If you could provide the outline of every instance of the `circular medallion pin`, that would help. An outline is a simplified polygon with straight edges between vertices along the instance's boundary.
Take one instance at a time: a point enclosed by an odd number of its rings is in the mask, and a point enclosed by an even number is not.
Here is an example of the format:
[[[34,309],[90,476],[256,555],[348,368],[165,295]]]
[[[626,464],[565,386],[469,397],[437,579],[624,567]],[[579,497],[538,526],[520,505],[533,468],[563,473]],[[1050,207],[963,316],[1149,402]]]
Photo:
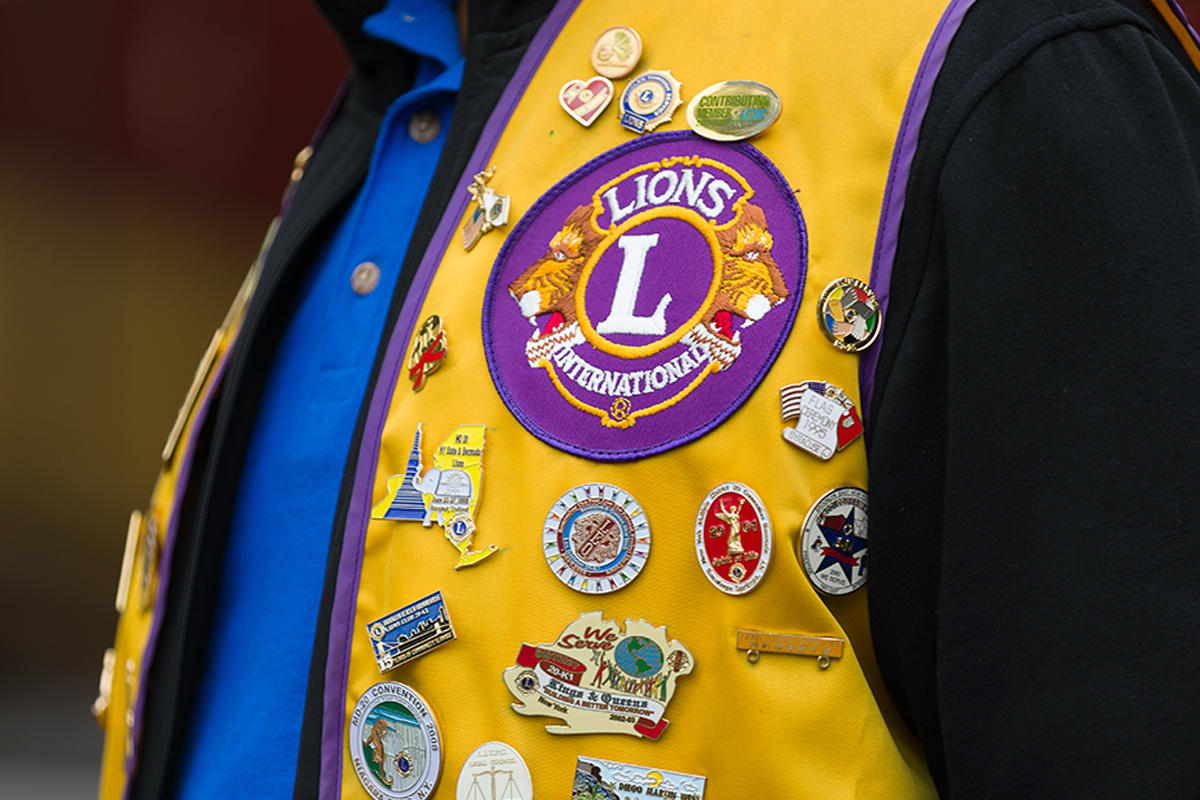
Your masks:
[[[699,135],[714,141],[738,141],[748,139],[761,133],[771,126],[778,118],[782,107],[780,98],[769,86],[755,81],[743,80],[734,80],[717,83],[704,89],[689,102],[686,112],[686,117],[690,128]]]
[[[441,772],[443,751],[438,725],[427,702],[409,686],[396,682],[381,682],[364,691],[350,718],[348,745],[354,770],[367,793],[377,800],[423,800],[433,794]]]
[[[621,100],[621,111],[620,124],[628,129],[638,133],[649,132],[662,123],[670,120],[673,113],[681,104],[681,83],[672,76],[669,70],[647,70],[630,81],[625,88]]]
[[[841,487],[828,492],[816,502],[807,515],[802,531],[801,550],[807,575],[816,588],[829,595],[846,595],[858,589],[867,582],[867,555],[868,531],[867,492],[855,487]]]
[[[612,79],[624,77],[633,70],[640,58],[642,51],[642,44],[639,34],[630,26],[618,25],[607,29],[598,36],[591,51],[591,65],[599,75]]]
[[[533,789],[530,771],[518,751],[503,742],[488,742],[475,749],[467,758],[460,771],[456,791],[456,800],[477,800],[481,798],[533,798]]]
[[[764,504],[748,486],[731,481],[714,488],[704,500],[696,519],[695,544],[698,559],[707,578],[721,591],[734,595],[745,594],[755,587],[762,578],[769,564],[772,541],[770,523]]]
[[[650,550],[650,533],[644,510],[627,492],[609,484],[593,483],[575,487],[559,498],[548,513],[543,529],[544,554],[552,571],[568,587],[587,594],[604,594],[621,588],[637,577],[644,565]]]
[[[836,348],[846,352],[855,353],[864,350],[874,342],[880,329],[880,306],[874,293],[867,284],[857,279],[845,277],[836,280],[826,286],[819,299],[817,306],[818,323],[826,337]]]

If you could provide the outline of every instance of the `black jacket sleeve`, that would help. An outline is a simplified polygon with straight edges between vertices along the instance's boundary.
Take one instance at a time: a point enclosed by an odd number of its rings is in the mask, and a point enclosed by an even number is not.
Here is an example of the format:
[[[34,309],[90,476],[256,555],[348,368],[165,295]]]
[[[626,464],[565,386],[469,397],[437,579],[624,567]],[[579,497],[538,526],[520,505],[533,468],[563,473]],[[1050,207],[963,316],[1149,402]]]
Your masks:
[[[1200,780],[1200,528],[1195,519],[1200,496],[1200,350],[1190,336],[1200,289],[1200,82],[1159,23],[1132,5],[1063,2],[1013,15],[1011,2],[982,3],[940,82],[913,172],[870,432],[872,531],[871,621],[889,689],[923,743],[943,797],[1195,797]]]

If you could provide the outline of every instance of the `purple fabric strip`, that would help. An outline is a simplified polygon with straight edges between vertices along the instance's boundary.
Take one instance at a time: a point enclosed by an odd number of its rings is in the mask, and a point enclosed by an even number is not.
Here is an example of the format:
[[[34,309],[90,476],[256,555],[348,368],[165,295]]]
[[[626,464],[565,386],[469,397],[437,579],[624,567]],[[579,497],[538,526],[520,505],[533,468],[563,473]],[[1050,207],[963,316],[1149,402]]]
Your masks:
[[[1190,23],[1185,13],[1175,0],[1167,0],[1168,4],[1184,26],[1195,44],[1200,48],[1200,36]],[[1200,69],[1200,63],[1196,66]]]
[[[484,171],[500,137],[536,69],[577,6],[580,0],[559,0],[537,33],[488,121],[418,269],[389,340],[382,368],[372,392],[354,479],[335,588],[325,680],[319,800],[333,800],[339,796],[342,779],[342,735],[353,622],[374,479],[386,413],[405,357],[405,350],[431,282],[471,198],[467,190],[475,173]]]
[[[159,570],[150,631],[141,657],[134,726],[131,732],[135,744],[133,755],[126,758],[123,798],[129,798],[134,766],[137,762],[137,754],[140,749],[142,723],[147,683],[144,679],[152,662],[165,613],[165,600],[171,576],[171,564],[179,526],[178,512],[188,485],[193,462],[195,440],[203,426],[217,388],[222,379],[236,340],[235,335],[212,369],[212,375],[204,394],[198,399],[186,437],[177,445],[177,452],[182,451],[171,504],[172,514],[164,535],[163,549],[159,557]]]
[[[938,23],[922,58],[905,109],[895,145],[878,228],[870,282],[880,304],[885,336],[890,288],[897,248],[899,228],[905,204],[906,189],[923,119],[928,106],[934,84],[943,64],[950,44],[958,30],[965,15],[976,0],[951,0]],[[864,426],[868,426],[876,370],[881,347],[877,341],[861,358],[859,379],[861,415]]]

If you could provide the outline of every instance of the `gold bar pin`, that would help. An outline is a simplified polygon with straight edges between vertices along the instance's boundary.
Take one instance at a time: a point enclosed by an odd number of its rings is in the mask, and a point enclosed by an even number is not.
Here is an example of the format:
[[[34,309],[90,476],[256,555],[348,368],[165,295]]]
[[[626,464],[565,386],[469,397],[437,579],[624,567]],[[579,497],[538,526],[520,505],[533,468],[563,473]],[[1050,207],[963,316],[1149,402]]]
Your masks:
[[[747,651],[747,658],[752,663],[757,662],[761,653],[773,653],[817,657],[819,666],[823,669],[828,668],[831,659],[842,657],[844,639],[832,637],[820,637],[796,634],[749,631],[738,629],[737,634],[736,649]]]
[[[135,557],[138,545],[143,517],[140,511],[135,510],[131,513],[122,562],[115,605],[117,613],[123,613],[126,607],[131,583]]]

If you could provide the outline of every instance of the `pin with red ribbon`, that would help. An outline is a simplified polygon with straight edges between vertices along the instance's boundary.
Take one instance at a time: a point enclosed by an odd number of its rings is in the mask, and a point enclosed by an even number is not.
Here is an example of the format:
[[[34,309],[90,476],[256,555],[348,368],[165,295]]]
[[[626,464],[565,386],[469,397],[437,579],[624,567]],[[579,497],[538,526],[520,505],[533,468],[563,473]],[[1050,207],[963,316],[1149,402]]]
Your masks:
[[[441,366],[445,359],[447,342],[440,318],[436,315],[431,315],[422,324],[414,341],[413,346],[406,364],[409,378],[413,383],[413,391],[419,391],[424,387],[427,376]]]

